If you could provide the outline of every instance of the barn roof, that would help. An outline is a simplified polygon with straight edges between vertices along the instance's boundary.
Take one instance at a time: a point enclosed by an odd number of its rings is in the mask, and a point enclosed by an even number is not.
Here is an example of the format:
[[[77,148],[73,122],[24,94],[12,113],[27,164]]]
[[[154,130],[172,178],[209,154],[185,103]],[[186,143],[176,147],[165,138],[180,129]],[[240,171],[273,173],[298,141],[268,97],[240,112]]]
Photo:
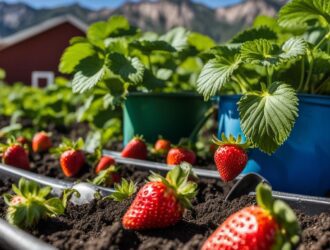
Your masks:
[[[13,45],[25,40],[42,33],[48,30],[64,23],[69,23],[81,30],[81,31],[86,32],[88,26],[83,22],[77,18],[73,16],[69,15],[63,15],[65,16],[61,16],[50,19],[31,27],[18,32],[10,36],[6,37],[2,39],[0,37],[0,50],[2,50]]]

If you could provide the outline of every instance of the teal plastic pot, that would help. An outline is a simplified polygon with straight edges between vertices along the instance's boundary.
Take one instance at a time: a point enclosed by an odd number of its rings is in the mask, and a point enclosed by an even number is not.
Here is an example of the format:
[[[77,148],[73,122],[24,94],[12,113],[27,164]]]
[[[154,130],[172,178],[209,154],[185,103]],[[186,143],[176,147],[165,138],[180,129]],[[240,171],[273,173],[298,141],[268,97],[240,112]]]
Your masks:
[[[271,184],[275,190],[279,191],[311,195],[323,196],[330,191],[330,96],[306,95],[298,95],[299,99],[299,115],[288,139],[275,153],[270,156],[256,149],[249,152],[249,161],[243,173],[257,172],[266,178]],[[240,134],[244,136],[241,130],[237,104],[241,96],[220,96],[219,101],[219,134],[224,133],[228,136],[230,133],[236,136]]]
[[[211,104],[210,102],[205,102],[202,96],[192,93],[131,93],[128,96],[124,104],[123,113],[124,113],[123,118],[124,122],[123,126],[124,146],[136,135],[143,135],[147,142],[153,143],[157,140],[159,135],[160,135],[174,143],[178,143],[182,137],[189,137],[197,124],[203,117],[205,113],[209,108]]]

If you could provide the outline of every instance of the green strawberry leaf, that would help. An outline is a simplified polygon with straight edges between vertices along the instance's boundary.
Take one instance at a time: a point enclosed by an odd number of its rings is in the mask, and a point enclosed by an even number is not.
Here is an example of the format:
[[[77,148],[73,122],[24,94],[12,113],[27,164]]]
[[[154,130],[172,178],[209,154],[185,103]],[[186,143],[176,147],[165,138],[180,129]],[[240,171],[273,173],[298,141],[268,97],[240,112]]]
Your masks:
[[[134,41],[129,44],[130,46],[131,47],[136,49],[142,52],[143,54],[148,55],[155,51],[170,52],[174,52],[177,50],[168,43],[164,41],[159,40],[157,41],[152,41],[144,40],[142,41]]]
[[[51,187],[47,186],[42,188],[41,188],[38,193],[38,196],[44,198],[46,198],[50,193],[52,189]]]
[[[313,53],[314,65],[313,70],[313,74],[322,74],[322,73],[326,74],[330,72],[330,54],[327,53],[320,50],[315,50],[311,53]]]
[[[75,195],[78,199],[80,196],[80,194],[76,189],[70,188],[63,190],[62,196],[60,201],[64,209],[67,207],[67,204],[70,199],[71,199],[72,195]]]
[[[101,41],[108,37],[109,33],[109,26],[107,22],[101,21],[100,22],[96,22],[90,25],[87,31],[87,38],[91,41],[96,41],[100,40]]]
[[[190,33],[191,32],[182,27],[177,27],[167,32],[167,33],[160,37],[160,40],[166,41],[167,42],[178,51],[181,51],[187,48],[188,48],[188,37]]]
[[[112,53],[116,52],[121,54],[126,55],[128,54],[128,42],[126,38],[121,38],[121,37],[119,38],[107,38],[104,42],[107,49],[110,53]]]
[[[4,196],[3,197],[5,202],[7,206],[11,205],[11,202],[10,202],[13,197],[13,195],[6,193],[2,195]]]
[[[152,175],[148,179],[153,182],[158,181],[163,182],[166,186],[174,190],[179,200],[182,205],[187,208],[191,208],[191,199],[197,195],[197,191],[198,185],[194,182],[188,180],[189,176],[196,176],[192,172],[191,166],[187,166],[188,163],[184,163],[174,167],[167,173],[166,178],[152,172]]]
[[[102,185],[106,184],[106,183],[109,179],[113,173],[118,171],[116,167],[113,165],[106,169],[99,172],[97,176],[91,181],[92,184],[97,185]]]
[[[54,198],[48,199],[48,200],[44,202],[44,204],[48,210],[49,210],[51,214],[63,214],[65,210],[65,208],[62,203],[62,202],[59,198],[55,197]]]
[[[209,99],[210,97],[215,95],[225,84],[231,81],[232,77],[241,64],[241,60],[239,54],[235,54],[230,50],[226,49],[227,56],[217,57],[208,61],[203,68],[198,78],[197,83],[197,91],[202,94],[203,94],[205,99]]]
[[[20,196],[23,196],[23,194],[20,189],[19,187],[18,187],[14,184],[12,184],[12,191],[16,194]]]
[[[260,27],[248,29],[239,33],[232,38],[231,43],[243,43],[249,41],[257,40],[257,39],[276,40],[277,38],[277,34],[267,26],[262,26]]]
[[[138,31],[139,30],[134,27],[132,27],[127,19],[123,16],[117,15],[112,15],[108,20],[108,31],[109,37],[116,37],[131,36],[137,34]]]
[[[60,72],[64,74],[70,74],[74,72],[76,67],[80,62],[82,60],[87,57],[91,56],[96,53],[94,49],[91,44],[87,43],[76,43],[66,48],[60,60],[59,69]]]
[[[249,41],[244,43],[241,48],[241,52],[242,60],[248,63],[264,66],[272,66],[276,65],[279,61],[278,52],[279,54],[279,48],[275,45],[269,41],[264,39],[257,39],[259,40]]]
[[[241,121],[241,127],[244,133],[247,137],[250,140],[264,152],[271,154],[288,138],[298,115],[298,99],[295,90],[290,86],[282,82],[274,82],[267,90],[261,93],[249,93],[241,98],[238,104]]]
[[[165,81],[161,79],[156,77],[149,69],[145,69],[143,79],[144,79],[143,83],[143,87],[144,87],[147,89],[155,90],[155,89],[159,90],[165,87]]]
[[[293,0],[287,4],[280,10],[279,15],[279,24],[284,27],[292,28],[299,27],[303,27],[308,28],[308,21],[316,20],[321,26],[326,27],[330,25],[330,4],[329,0]]]
[[[88,43],[88,39],[84,37],[78,36],[71,38],[69,42],[71,46],[72,45],[79,43]]]
[[[291,38],[284,43],[281,48],[282,51],[279,55],[280,58],[284,60],[289,60],[305,55],[307,51],[308,46],[304,39],[300,38]]]
[[[115,108],[115,106],[120,105],[125,98],[125,97],[127,93],[127,84],[124,83],[121,79],[114,77],[110,78],[108,78],[103,81],[103,83],[106,87],[107,91],[104,96],[103,99],[103,105],[104,109],[108,109],[111,105],[111,108]]]
[[[275,200],[273,206],[273,213],[272,211],[273,216],[275,216],[277,222],[280,224],[281,228],[285,229],[284,234],[283,232],[281,236],[282,240],[282,244],[277,243],[278,248],[274,248],[277,249],[283,249],[283,247],[287,247],[287,249],[291,249],[296,245],[299,243],[300,227],[296,216],[294,212],[286,203],[281,200]],[[283,245],[281,248],[280,245]]]
[[[118,53],[111,53],[109,56],[110,65],[109,67],[111,71],[115,74],[120,76],[121,77],[126,81],[133,82],[131,83],[137,84],[141,83],[143,79],[144,70],[144,66],[141,62],[137,57],[131,58],[127,58],[124,56]]]
[[[271,212],[272,212],[273,206],[272,190],[270,186],[266,184],[259,184],[256,189],[256,194],[257,204],[261,207]]]
[[[103,60],[96,55],[94,55],[81,60],[77,67],[77,72],[74,76],[72,83],[73,92],[76,93],[82,93],[92,88],[98,83],[101,81],[106,71],[106,69],[104,65],[104,60]]]
[[[187,40],[189,45],[190,45],[197,49],[197,51],[204,51],[209,49],[215,46],[216,44],[214,40],[207,36],[196,32],[193,32],[189,34]]]
[[[103,42],[106,38],[111,37],[121,37],[131,35],[133,35],[137,33],[137,29],[131,27],[127,19],[123,16],[111,16],[109,20],[105,22],[106,21],[103,21],[97,22],[91,25],[90,26],[87,32],[87,37],[92,43],[103,44]]]
[[[116,183],[114,184],[115,192],[113,192],[110,196],[104,197],[104,199],[108,199],[110,198],[116,201],[120,202],[131,197],[137,190],[136,184],[131,180],[128,182],[126,179],[122,178],[122,180],[120,184]]]
[[[240,52],[239,48],[235,47],[233,47],[228,44],[229,45],[224,45],[216,46],[210,49],[200,53],[199,56],[207,61],[208,60],[215,58],[217,56],[222,57],[220,56],[228,57],[232,57],[239,53]]]

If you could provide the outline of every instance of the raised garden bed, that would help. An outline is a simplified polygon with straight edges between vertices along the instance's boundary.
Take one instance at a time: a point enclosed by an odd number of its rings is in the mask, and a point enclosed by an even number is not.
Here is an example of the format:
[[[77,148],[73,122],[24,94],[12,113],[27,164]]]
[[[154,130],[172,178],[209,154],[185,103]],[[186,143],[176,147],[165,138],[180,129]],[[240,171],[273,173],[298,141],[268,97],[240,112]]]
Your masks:
[[[254,197],[245,195],[231,202],[225,202],[224,198],[233,183],[225,184],[218,179],[211,179],[201,178],[199,182],[199,194],[193,202],[193,210],[185,213],[183,220],[171,228],[138,232],[130,231],[123,229],[120,220],[130,204],[133,198],[120,203],[111,200],[105,201],[95,200],[89,204],[79,206],[70,204],[67,209],[66,214],[49,220],[40,222],[35,229],[27,232],[60,249],[106,249],[110,247],[114,249],[199,249],[208,236],[231,214],[244,207],[255,203]],[[297,249],[328,249],[330,242],[330,213],[324,213],[316,215],[310,215],[303,210],[307,207],[302,201],[301,206],[296,209],[301,226],[303,230],[301,243]],[[32,172],[46,176],[69,181],[86,181],[95,177],[92,167],[87,165],[82,170],[75,178],[69,178],[64,176],[59,165],[59,159],[49,153],[43,154],[30,154]],[[75,139],[86,134],[88,127],[83,124],[78,124],[71,128],[57,128],[49,124],[49,130],[53,133],[54,144],[59,145],[61,136],[66,136]],[[149,174],[149,171],[132,165],[118,164],[121,168],[120,172],[122,176],[133,180],[141,186]],[[0,184],[0,194],[7,192],[10,188],[12,181],[2,177]],[[1,198],[0,205],[1,217],[5,218],[5,204]],[[152,159],[162,162],[162,158]]]
[[[123,229],[120,220],[130,204],[133,198],[120,203],[110,200],[106,201],[94,200],[89,204],[78,206],[70,204],[66,210],[66,214],[46,221],[41,221],[34,230],[27,231],[44,241],[51,244],[60,249],[199,249],[208,236],[216,229],[217,225],[221,223],[231,214],[244,207],[255,203],[254,197],[250,196],[244,196],[231,202],[224,202],[224,196],[230,186],[219,181],[213,180],[201,179],[199,182],[199,194],[193,202],[193,210],[185,213],[183,219],[177,224],[169,228],[136,232]],[[297,215],[302,228],[302,242],[297,249],[329,249],[330,239],[330,213],[323,213],[319,215],[309,216],[298,210],[296,210]],[[2,176],[0,182],[0,194],[10,191],[12,181],[7,178]],[[0,205],[1,217],[4,218],[5,211],[6,207],[2,199]],[[145,176],[136,172],[135,179],[143,179]]]

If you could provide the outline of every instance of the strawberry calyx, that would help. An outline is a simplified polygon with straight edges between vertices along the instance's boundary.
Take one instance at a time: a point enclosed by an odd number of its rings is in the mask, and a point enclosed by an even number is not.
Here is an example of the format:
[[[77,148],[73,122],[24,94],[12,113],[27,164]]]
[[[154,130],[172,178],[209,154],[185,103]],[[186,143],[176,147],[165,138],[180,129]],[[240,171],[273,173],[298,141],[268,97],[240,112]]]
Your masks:
[[[115,192],[114,192],[110,195],[103,198],[104,199],[109,199],[109,198],[114,200],[120,202],[131,197],[137,190],[137,186],[136,185],[132,180],[128,181],[126,179],[122,178],[122,180],[120,184],[119,183],[115,183],[114,186]]]
[[[48,186],[41,188],[37,183],[23,179],[20,179],[17,187],[14,183],[12,187],[13,194],[4,194],[4,199],[8,207],[6,215],[6,218],[8,222],[22,228],[30,228],[34,226],[42,219],[52,216],[63,214],[65,209],[62,200],[56,197],[49,197],[52,190],[52,188]]]
[[[217,145],[219,146],[232,145],[237,146],[245,150],[246,150],[253,147],[250,141],[242,142],[242,136],[240,135],[236,136],[238,137],[236,138],[231,134],[230,133],[229,138],[226,137],[224,133],[222,133],[221,136],[221,140],[219,139],[214,135],[213,134],[212,142]]]
[[[265,210],[269,212],[279,225],[279,229],[276,236],[276,240],[274,245],[272,249],[293,249],[295,245],[299,244],[300,236],[300,227],[296,216],[294,212],[286,203],[281,200],[274,200],[272,196],[272,190],[270,186],[266,184],[259,184],[256,189],[256,197],[258,205]]]
[[[135,135],[132,139],[132,140],[136,140],[141,141],[145,143],[146,142],[143,135]]]
[[[0,153],[4,153],[9,147],[14,146],[20,146],[27,150],[28,150],[27,145],[22,145],[21,143],[17,142],[16,138],[14,136],[10,136],[7,140],[6,144],[0,144]]]
[[[166,177],[164,177],[151,171],[152,175],[149,177],[149,181],[154,182],[161,182],[166,185],[169,189],[173,190],[176,197],[180,203],[184,208],[190,208],[192,207],[191,203],[191,199],[195,197],[197,193],[197,189],[198,185],[194,182],[189,180],[192,170],[192,166],[188,163],[182,163],[179,165],[175,166],[167,173]]]
[[[111,165],[111,166],[104,170],[100,171],[96,177],[91,181],[92,184],[97,185],[101,185],[108,182],[109,178],[112,178],[112,174],[117,173],[119,169],[119,167],[114,166],[116,165]]]
[[[70,150],[74,150],[78,151],[79,150],[83,150],[84,146],[84,140],[81,138],[80,137],[77,141],[73,141],[67,138],[63,138],[62,142],[58,147],[51,150],[51,153],[55,154],[60,155],[65,152]]]

